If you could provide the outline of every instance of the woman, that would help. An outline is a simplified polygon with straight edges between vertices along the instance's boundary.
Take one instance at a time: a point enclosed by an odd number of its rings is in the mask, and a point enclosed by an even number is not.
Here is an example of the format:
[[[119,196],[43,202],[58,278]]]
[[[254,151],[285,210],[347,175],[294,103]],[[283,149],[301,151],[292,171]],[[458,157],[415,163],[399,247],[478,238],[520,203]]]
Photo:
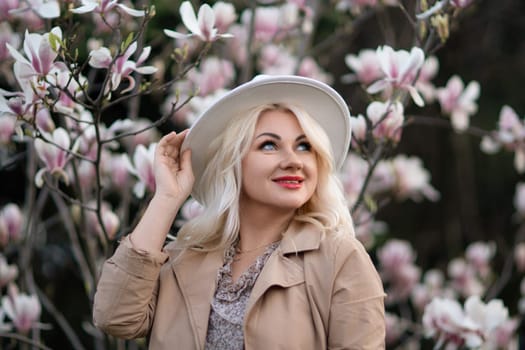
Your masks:
[[[156,192],[137,226],[121,243],[113,256],[105,263],[95,296],[94,321],[97,327],[117,337],[132,338],[149,336],[149,349],[384,349],[384,293],[380,279],[366,251],[354,237],[352,222],[336,173],[344,160],[350,141],[349,112],[342,98],[329,86],[311,79],[294,76],[268,76],[255,79],[233,90],[204,112],[189,132],[171,133],[163,137],[157,146],[155,157]],[[175,241],[164,246],[166,237],[179,209],[190,193],[204,206],[204,212],[181,228]]]

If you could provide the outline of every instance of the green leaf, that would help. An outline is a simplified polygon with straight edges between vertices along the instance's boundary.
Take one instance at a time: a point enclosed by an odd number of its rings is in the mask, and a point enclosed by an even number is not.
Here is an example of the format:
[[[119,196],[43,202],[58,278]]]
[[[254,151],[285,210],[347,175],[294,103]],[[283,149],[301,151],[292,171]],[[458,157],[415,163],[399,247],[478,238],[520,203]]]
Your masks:
[[[134,33],[129,33],[125,41],[122,43],[121,48],[121,52],[125,52],[131,43],[132,43],[134,35],[132,34]]]
[[[49,40],[51,47],[54,51],[58,51],[58,48],[62,45],[62,41],[61,40],[58,36],[51,32],[49,34]]]

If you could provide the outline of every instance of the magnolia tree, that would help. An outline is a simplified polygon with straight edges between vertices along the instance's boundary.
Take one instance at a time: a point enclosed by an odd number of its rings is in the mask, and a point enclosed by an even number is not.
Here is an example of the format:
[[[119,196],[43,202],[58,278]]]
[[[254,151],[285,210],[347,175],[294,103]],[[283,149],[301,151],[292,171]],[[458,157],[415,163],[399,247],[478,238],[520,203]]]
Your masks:
[[[101,263],[111,255],[118,239],[130,231],[156,187],[151,164],[157,141],[165,130],[188,128],[203,109],[233,87],[259,74],[297,74],[360,91],[363,109],[352,109],[352,145],[340,176],[356,226],[356,233],[375,260],[387,292],[387,346],[392,349],[466,349],[510,349],[518,346],[518,326],[525,311],[525,299],[507,306],[500,296],[514,271],[525,272],[525,236],[518,230],[514,253],[509,255],[499,278],[491,263],[500,252],[495,242],[469,241],[463,254],[449,261],[447,267],[417,266],[417,253],[411,243],[388,233],[388,223],[377,220],[384,206],[405,201],[439,201],[443,195],[431,184],[431,175],[420,157],[398,152],[405,128],[410,125],[448,125],[454,134],[479,137],[481,150],[492,154],[502,149],[513,153],[516,172],[525,172],[525,125],[511,106],[503,106],[494,130],[483,131],[470,125],[470,118],[476,113],[481,87],[477,81],[464,81],[457,71],[443,87],[432,83],[440,68],[435,53],[447,43],[451,30],[477,3],[473,0],[345,0],[331,1],[312,0],[220,2],[196,4],[185,1],[173,8],[171,1],[67,0],[9,0],[0,2],[0,171],[22,168],[26,177],[16,182],[18,198],[0,197],[0,345],[48,349],[54,346],[78,349],[145,348],[145,340],[127,341],[113,339],[99,332],[91,322],[91,307]],[[382,43],[330,56],[335,43],[348,40],[370,16],[385,16],[402,14],[402,22],[412,28],[409,46],[395,47]],[[190,198],[175,221],[171,238],[185,221],[201,212],[199,203]],[[74,279],[58,285],[48,265],[65,265],[69,261]],[[514,201],[517,219],[525,218],[525,184],[518,183]],[[434,104],[435,115],[422,117],[417,112]],[[384,32],[396,33],[396,23],[384,21]],[[334,66],[344,67],[343,77],[329,72]],[[63,300],[74,299],[73,311]],[[344,95],[349,102],[359,97]],[[525,280],[520,293],[525,298]],[[53,332],[61,341],[51,338]]]

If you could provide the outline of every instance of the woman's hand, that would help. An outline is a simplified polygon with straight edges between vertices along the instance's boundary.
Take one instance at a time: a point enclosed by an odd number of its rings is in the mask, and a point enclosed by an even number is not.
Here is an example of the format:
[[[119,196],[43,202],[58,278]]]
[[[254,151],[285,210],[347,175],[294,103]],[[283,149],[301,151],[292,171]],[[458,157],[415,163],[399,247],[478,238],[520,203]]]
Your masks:
[[[191,152],[189,149],[181,153],[181,147],[188,130],[185,130],[180,133],[172,132],[162,137],[156,147],[154,163],[154,172],[156,185],[155,196],[160,196],[167,199],[175,199],[181,203],[190,195],[194,181],[194,177],[191,164]]]

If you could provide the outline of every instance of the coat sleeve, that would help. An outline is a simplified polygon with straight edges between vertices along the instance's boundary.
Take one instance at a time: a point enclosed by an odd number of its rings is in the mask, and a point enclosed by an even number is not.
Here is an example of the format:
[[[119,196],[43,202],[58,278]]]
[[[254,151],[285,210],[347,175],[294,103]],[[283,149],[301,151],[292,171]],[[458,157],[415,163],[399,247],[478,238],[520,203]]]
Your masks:
[[[385,348],[385,332],[384,299],[385,295],[380,278],[368,254],[360,242],[352,238],[349,242],[339,245],[335,255],[334,267],[335,277],[332,293],[328,332],[328,348],[333,350],[337,349],[366,350],[376,350]]]
[[[143,337],[147,335],[152,325],[159,285],[159,276],[161,267],[168,257],[166,253],[150,254],[134,249],[129,237],[125,237],[122,241],[112,257],[105,262],[102,271],[94,298],[93,319],[95,326],[103,331],[116,337],[129,339]]]

